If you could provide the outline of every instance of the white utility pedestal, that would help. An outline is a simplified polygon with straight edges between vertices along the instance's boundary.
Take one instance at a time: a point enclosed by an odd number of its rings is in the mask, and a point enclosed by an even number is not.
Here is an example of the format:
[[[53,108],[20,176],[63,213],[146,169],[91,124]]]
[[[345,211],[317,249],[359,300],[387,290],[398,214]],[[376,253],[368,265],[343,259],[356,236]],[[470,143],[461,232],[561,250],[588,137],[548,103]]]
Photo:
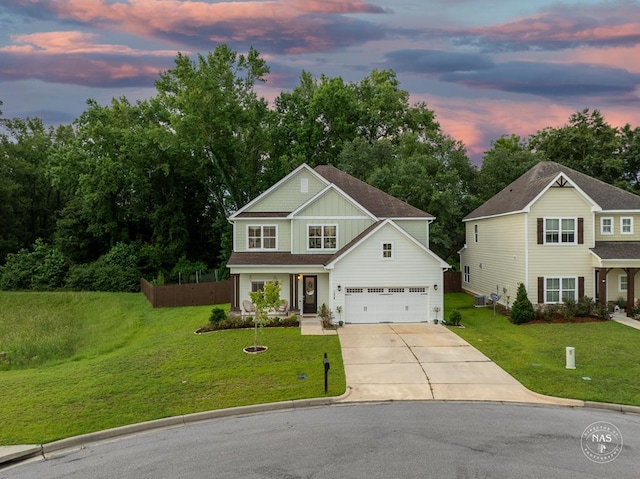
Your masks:
[[[566,369],[575,369],[575,348],[573,347],[566,347]]]

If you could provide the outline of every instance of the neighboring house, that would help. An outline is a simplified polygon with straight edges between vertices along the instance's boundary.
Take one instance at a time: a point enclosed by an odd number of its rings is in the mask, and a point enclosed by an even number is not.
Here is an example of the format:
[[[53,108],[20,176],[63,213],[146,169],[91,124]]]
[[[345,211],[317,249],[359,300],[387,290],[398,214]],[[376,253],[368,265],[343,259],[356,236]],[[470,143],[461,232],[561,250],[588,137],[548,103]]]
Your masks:
[[[463,289],[474,294],[488,296],[495,293],[501,296],[500,303],[514,302],[518,284],[523,283],[533,304],[559,303],[568,298],[576,299],[587,296],[604,303],[623,297],[628,304],[634,304],[640,290],[635,283],[636,274],[640,269],[640,197],[556,163],[544,161],[538,164],[464,218],[466,229],[466,244],[460,252]]]
[[[281,297],[287,301],[291,310],[303,314],[315,315],[323,303],[334,312],[334,319],[352,323],[402,322],[420,322],[434,319],[443,306],[443,271],[450,266],[429,249],[429,226],[434,217],[355,178],[332,166],[322,165],[313,169],[305,163],[228,218],[233,225],[233,251],[228,262],[233,287],[232,310],[239,311],[251,291],[261,289],[266,281],[278,280],[281,286]],[[341,316],[336,312],[339,305],[342,309]]]

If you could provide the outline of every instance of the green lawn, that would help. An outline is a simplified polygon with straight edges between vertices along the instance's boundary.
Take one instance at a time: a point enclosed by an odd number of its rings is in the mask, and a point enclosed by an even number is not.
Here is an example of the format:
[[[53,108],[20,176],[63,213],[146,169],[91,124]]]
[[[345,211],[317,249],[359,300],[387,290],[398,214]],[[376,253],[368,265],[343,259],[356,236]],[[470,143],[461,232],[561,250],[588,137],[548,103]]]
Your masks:
[[[464,329],[450,328],[457,334],[490,358],[532,391],[553,396],[640,406],[640,331],[614,322],[512,325],[505,317],[498,314],[494,317],[491,308],[473,308],[473,297],[462,293],[456,293],[445,296],[445,319],[452,309],[456,308],[462,312]],[[575,347],[576,370],[570,370],[565,368],[566,346]]]
[[[207,322],[212,307],[152,309],[142,294],[82,293],[0,293],[0,350],[7,353],[4,361],[0,356],[0,381],[2,388],[0,415],[0,445],[49,442],[57,439],[137,422],[202,411],[252,404],[322,396],[324,392],[323,352],[327,352],[332,364],[330,372],[329,395],[340,395],[346,389],[338,336],[301,336],[298,328],[266,328],[259,331],[259,343],[269,347],[269,351],[259,355],[246,355],[241,348],[253,345],[253,330],[234,330],[195,335],[193,331]]]

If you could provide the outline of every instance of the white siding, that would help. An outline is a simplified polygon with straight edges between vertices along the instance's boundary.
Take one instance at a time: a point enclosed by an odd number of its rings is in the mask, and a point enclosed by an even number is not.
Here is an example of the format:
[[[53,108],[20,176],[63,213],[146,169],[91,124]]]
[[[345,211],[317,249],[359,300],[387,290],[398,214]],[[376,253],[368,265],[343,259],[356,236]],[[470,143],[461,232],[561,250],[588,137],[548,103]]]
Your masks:
[[[370,237],[356,249],[337,262],[331,276],[331,282],[330,286],[332,297],[331,308],[334,312],[337,306],[343,307],[343,319],[348,322],[348,311],[344,310],[345,304],[345,292],[347,287],[408,287],[429,286],[429,308],[431,317],[423,320],[433,319],[433,307],[440,307],[439,319],[442,318],[442,304],[443,276],[442,269],[439,261],[391,225],[386,225]],[[386,242],[391,242],[393,246],[393,260],[382,259],[382,244]],[[434,285],[438,286],[438,290],[434,292]]]

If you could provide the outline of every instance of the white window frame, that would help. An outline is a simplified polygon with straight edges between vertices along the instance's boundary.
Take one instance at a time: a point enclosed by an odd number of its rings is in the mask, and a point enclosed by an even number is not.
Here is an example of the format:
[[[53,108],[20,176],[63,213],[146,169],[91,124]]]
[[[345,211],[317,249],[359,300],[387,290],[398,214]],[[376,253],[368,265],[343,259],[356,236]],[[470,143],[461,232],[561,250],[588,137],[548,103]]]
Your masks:
[[[601,235],[613,235],[614,233],[614,218],[612,217],[601,217],[600,220],[600,231]],[[606,231],[605,226],[605,221],[609,221],[609,231]]]
[[[633,234],[634,230],[633,219],[633,217],[620,217],[620,233],[624,235],[628,235]],[[629,224],[627,225],[629,229],[625,232],[625,220],[628,220]]]
[[[553,245],[573,245],[577,244],[578,228],[578,222],[577,217],[544,217],[544,244]],[[558,221],[558,229],[549,230],[547,222],[552,220]],[[564,229],[563,221],[573,221],[573,230]],[[562,237],[566,234],[570,234],[572,230],[573,237],[573,241],[564,241]],[[558,241],[548,241],[548,234],[557,234]]]
[[[278,249],[278,229],[277,225],[247,225],[246,234],[246,249],[249,251],[266,251],[264,250],[272,251]],[[265,237],[264,232],[265,228],[273,228],[275,233],[274,240],[274,247],[264,247],[264,241]],[[250,230],[251,228],[255,229],[260,228],[260,247],[251,246],[251,241],[253,237],[250,234]]]
[[[578,290],[579,286],[578,282],[578,277],[574,276],[562,276],[558,277],[544,277],[544,300],[545,304],[562,304],[565,299],[565,292],[570,291],[574,291],[573,300],[577,301],[578,297]],[[548,297],[549,291],[558,291],[558,301],[550,301]],[[550,290],[548,287],[548,280],[558,280],[558,289],[554,288]],[[574,288],[565,287],[564,280],[574,280]]]
[[[625,274],[619,274],[618,277],[618,291],[621,292],[625,292],[625,294],[628,290],[628,276]]]
[[[265,281],[257,280],[252,280],[251,283],[251,292],[256,292],[260,290],[264,291],[264,289]]]
[[[338,224],[307,224],[307,251],[318,251],[327,250],[334,251],[338,249]],[[311,247],[310,242],[311,238],[310,233],[311,228],[320,228],[321,232],[320,239],[320,247]],[[327,236],[325,233],[325,228],[331,228],[331,227],[335,229],[335,242],[334,246],[325,246],[326,240],[334,236]]]
[[[394,243],[392,242],[387,241],[385,242],[381,242],[381,259],[385,261],[393,260],[394,258]],[[385,256],[386,251],[385,248],[387,246],[389,247],[388,252],[389,252],[389,256]]]
[[[474,243],[478,243],[479,237],[479,231],[478,224],[474,224]]]
[[[470,283],[470,274],[471,276],[470,270],[470,266],[468,265],[464,265],[463,270],[463,282],[466,283]]]

